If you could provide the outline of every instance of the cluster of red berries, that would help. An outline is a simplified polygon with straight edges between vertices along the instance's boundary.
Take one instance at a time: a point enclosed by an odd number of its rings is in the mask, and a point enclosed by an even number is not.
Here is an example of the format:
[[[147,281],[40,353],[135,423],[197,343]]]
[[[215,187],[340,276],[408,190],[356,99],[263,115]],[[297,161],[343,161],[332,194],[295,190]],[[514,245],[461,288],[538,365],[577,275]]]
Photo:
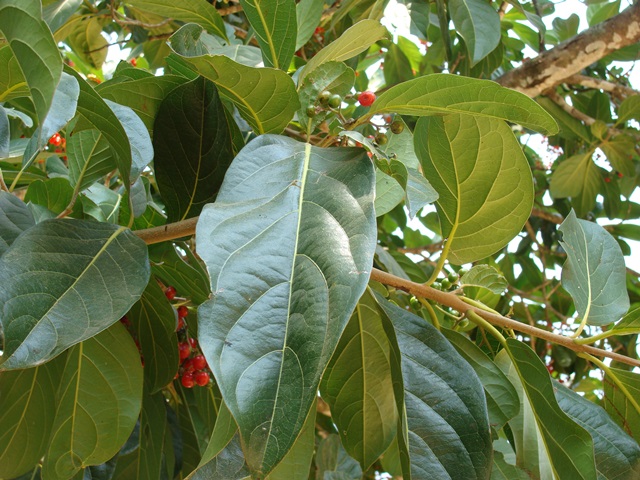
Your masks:
[[[142,354],[141,346],[136,334],[132,327],[131,321],[130,321],[125,314],[120,320],[120,321],[126,328],[133,339],[135,344],[138,349],[142,366],[144,367],[145,364],[143,355]]]
[[[180,378],[181,384],[186,388],[191,388],[196,385],[201,386],[206,386],[210,384],[211,378],[207,362],[199,347],[197,340],[189,336],[186,321],[189,311],[186,305],[180,305],[177,309],[178,322],[176,330],[178,337],[178,342],[179,356],[181,364],[175,378]],[[177,293],[175,287],[169,286],[164,290],[165,295],[170,301],[175,299]]]
[[[58,154],[65,153],[66,149],[66,139],[58,133],[54,133],[49,139],[48,143],[54,147],[54,152]],[[63,160],[67,160],[67,156],[65,155],[60,156]]]
[[[612,181],[612,177],[607,175],[604,178],[605,183],[609,183]],[[618,178],[622,178],[623,176],[624,175],[620,172],[615,172],[615,174]]]

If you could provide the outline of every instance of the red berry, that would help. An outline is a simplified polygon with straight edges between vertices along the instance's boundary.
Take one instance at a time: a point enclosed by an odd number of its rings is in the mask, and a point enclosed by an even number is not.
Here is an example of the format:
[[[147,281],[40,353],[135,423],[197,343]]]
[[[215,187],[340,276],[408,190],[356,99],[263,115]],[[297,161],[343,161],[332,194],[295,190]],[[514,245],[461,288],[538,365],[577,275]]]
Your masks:
[[[179,317],[177,326],[176,331],[178,331],[184,328],[185,326],[185,324],[184,319]]]
[[[178,315],[179,318],[183,318],[187,317],[188,313],[188,309],[186,306],[182,305],[183,306],[178,307],[177,311]]]
[[[208,384],[210,379],[210,377],[208,373],[203,371],[199,371],[194,374],[194,376],[195,382],[200,386],[204,386]]]
[[[171,286],[168,286],[165,290],[165,295],[169,300],[173,300],[175,297],[177,292],[176,291],[175,287]]]
[[[178,348],[179,346],[179,354],[180,360],[185,360],[190,355],[191,349],[191,348],[188,343],[184,342],[180,343],[179,342]]]
[[[189,338],[189,343],[192,349],[196,349],[198,345],[197,340],[194,338]]]
[[[317,34],[321,35],[322,34],[326,31],[325,30],[324,28],[319,26],[315,29],[314,33]]]
[[[130,64],[134,67],[138,66],[137,65],[137,61],[136,58],[134,58],[130,60]]]
[[[374,92],[370,91],[366,91],[361,93],[358,97],[358,100],[361,105],[366,107],[371,106],[374,102],[376,98],[376,96]]]
[[[617,172],[617,174],[618,178],[622,178],[623,176],[623,174],[621,172]]]
[[[605,177],[604,179],[605,183],[609,183],[611,182],[611,178],[609,177]]]
[[[202,370],[207,367],[207,363],[205,357],[202,355],[197,355],[190,361],[192,361],[193,367],[197,370]]]
[[[182,365],[182,367],[184,372],[193,372],[195,369],[193,359],[186,359]]]
[[[62,142],[62,138],[59,133],[54,133],[49,140],[49,143],[55,146],[60,146]]]
[[[194,376],[191,372],[187,372],[185,373],[184,373],[181,379],[181,381],[182,385],[186,388],[191,388],[195,385]]]

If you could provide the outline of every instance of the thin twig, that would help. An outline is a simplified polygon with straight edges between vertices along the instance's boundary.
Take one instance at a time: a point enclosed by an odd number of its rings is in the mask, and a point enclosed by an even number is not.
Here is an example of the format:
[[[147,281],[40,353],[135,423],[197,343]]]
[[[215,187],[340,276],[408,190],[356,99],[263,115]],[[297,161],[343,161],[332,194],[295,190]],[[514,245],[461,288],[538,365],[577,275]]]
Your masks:
[[[546,91],[545,95],[570,115],[589,126],[593,125],[597,120],[586,114],[567,103],[565,99],[554,91]],[[608,137],[612,138],[622,133],[620,130],[614,128],[608,127],[607,130]]]
[[[640,95],[640,92],[635,90],[632,88],[619,84],[607,81],[602,79],[576,74],[565,79],[564,82],[570,85],[580,85],[589,88],[601,90],[612,93],[623,98],[627,96]]]
[[[239,4],[235,5],[232,5],[228,7],[225,8],[217,9],[218,13],[222,16],[224,16],[239,12],[243,10],[242,6]]]

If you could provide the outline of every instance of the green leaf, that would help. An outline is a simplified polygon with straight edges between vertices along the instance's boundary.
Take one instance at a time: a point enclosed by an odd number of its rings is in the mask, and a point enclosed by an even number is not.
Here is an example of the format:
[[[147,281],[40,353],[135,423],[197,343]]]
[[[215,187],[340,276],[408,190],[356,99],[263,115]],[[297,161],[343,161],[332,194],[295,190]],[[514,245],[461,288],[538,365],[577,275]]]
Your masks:
[[[623,431],[600,406],[593,403],[571,390],[559,384],[554,385],[556,399],[561,409],[577,423],[590,433],[594,444],[596,466],[598,473],[598,478],[613,479],[629,479],[640,477],[640,447],[637,442]]]
[[[103,332],[76,345],[68,352],[60,386],[58,403],[49,447],[43,463],[43,477],[54,479],[69,479],[83,467],[104,463],[114,456],[125,442],[134,428],[140,412],[142,400],[142,369],[137,348],[123,325],[118,323]]]
[[[567,254],[567,259],[562,272],[562,285],[573,298],[577,310],[584,322],[594,325],[607,325],[616,321],[626,313],[630,304],[628,293],[625,287],[626,275],[624,259],[618,244],[612,236],[598,224],[577,218],[573,210],[565,219],[558,229],[563,235],[560,243]]]
[[[628,97],[622,102],[618,108],[618,117],[616,121],[616,125],[624,124],[632,119],[638,120],[640,117],[640,95],[634,95]]]
[[[62,59],[55,41],[47,25],[42,19],[42,11],[41,2],[36,0],[0,0],[0,29],[19,64],[30,90],[38,119],[42,122],[48,114],[62,71]]]
[[[10,148],[10,125],[8,116],[4,107],[0,105],[0,158],[6,158],[9,156]]]
[[[530,480],[531,477],[523,470],[516,466],[511,464],[506,461],[502,452],[494,451],[493,464],[490,480]]]
[[[311,38],[320,22],[324,7],[324,3],[323,0],[302,0],[296,4],[297,34],[295,49],[296,51],[303,47]]]
[[[71,202],[73,195],[73,189],[67,180],[58,176],[44,181],[38,180],[31,183],[25,195],[25,201],[34,204],[44,207],[54,214],[60,214]],[[79,213],[81,210],[78,204],[74,209],[75,213]]]
[[[397,337],[397,344],[402,355],[401,364],[411,469],[411,476],[405,478],[445,478],[484,479],[489,475],[493,450],[490,435],[489,419],[482,384],[471,367],[456,351],[447,339],[433,327],[422,319],[378,296],[378,303],[382,310],[391,321]]]
[[[201,214],[196,233],[198,253],[206,263],[211,279],[213,298],[199,307],[199,340],[227,405],[238,423],[247,462],[254,471],[266,475],[291,448],[315,398],[320,377],[333,352],[354,308],[368,281],[375,246],[376,230],[373,208],[373,166],[362,150],[350,148],[323,149],[282,137],[267,135],[253,140],[237,156],[228,171],[215,204],[207,205]],[[247,258],[261,258],[260,262],[245,263]]]
[[[95,183],[86,190],[81,197],[83,207],[85,214],[89,214],[101,222],[117,223],[122,196],[116,192],[99,183]]]
[[[0,255],[1,257],[21,233],[35,225],[35,222],[32,213],[24,202],[15,196],[7,192],[2,191],[0,194]]]
[[[14,99],[28,96],[30,91],[19,64],[9,45],[0,48],[0,65],[3,65],[3,69],[0,72],[0,102],[5,102]]]
[[[384,67],[383,72],[386,85],[394,85],[414,78],[414,74],[410,60],[402,50],[394,43],[390,44],[384,58]]]
[[[60,384],[61,375],[65,362],[65,354],[46,364],[28,369],[4,372],[0,373],[0,433],[0,477],[5,478],[14,478],[30,470],[42,457],[46,451],[56,410],[56,393]]]
[[[612,235],[617,236],[621,236],[636,241],[640,241],[640,225],[630,224],[618,224],[606,227],[607,229]]]
[[[339,435],[334,434],[330,434],[319,443],[316,456],[316,463],[318,474],[317,478],[325,480],[361,480],[363,472],[358,462],[354,459],[350,457],[342,445]]]
[[[448,257],[451,262],[461,264],[478,260],[496,252],[508,244],[520,231],[530,214],[534,196],[532,174],[519,142],[515,138],[509,126],[501,120],[463,115],[448,115],[441,118],[423,118],[418,121],[414,134],[415,148],[424,172],[439,195],[436,204],[442,228],[443,237],[447,238]],[[459,131],[465,131],[465,135],[460,135]]]
[[[298,83],[301,84],[307,76],[322,64],[331,61],[342,61],[347,60],[355,56],[369,48],[372,44],[383,38],[387,35],[387,29],[377,21],[368,19],[359,22],[344,31],[340,37],[319,51],[306,65],[300,73]]]
[[[604,389],[604,408],[614,420],[620,426],[637,441],[640,437],[640,412],[637,408],[638,398],[640,398],[640,376],[636,373],[609,367],[610,371],[614,374],[628,392],[631,397],[636,400],[636,405],[633,405],[629,398],[611,378],[611,375],[606,375],[603,381]]]
[[[558,127],[554,119],[541,107],[525,95],[499,85],[494,82],[447,74],[434,74],[417,78],[392,87],[379,96],[370,109],[369,115],[388,113],[395,113],[420,116],[430,116],[457,113],[506,120],[540,132],[547,135],[557,133]]]
[[[501,295],[508,286],[507,281],[502,274],[493,267],[489,265],[476,265],[470,269],[467,273],[462,276],[459,283],[461,287],[470,286],[485,288],[496,294]]]
[[[215,34],[224,39],[227,39],[224,21],[218,12],[216,8],[205,0],[181,0],[179,3],[172,0],[127,0],[127,3],[137,8],[154,14],[172,18],[187,23],[195,23],[202,26],[211,33]]]
[[[162,473],[164,450],[163,440],[167,430],[166,409],[166,401],[164,396],[161,392],[151,395],[145,392],[142,399],[142,408],[140,418],[140,447],[136,450],[137,456],[137,467],[135,480],[154,480],[163,478]]]
[[[483,385],[485,393],[490,425],[498,432],[506,423],[518,414],[520,406],[519,398],[514,386],[494,362],[474,343],[465,336],[452,330],[442,329],[443,335],[448,339],[458,352],[473,368]]]
[[[86,64],[95,69],[101,70],[104,63],[107,57],[108,49],[108,41],[102,36],[103,22],[98,16],[82,17],[74,26],[66,40],[72,49]]]
[[[52,32],[55,32],[66,23],[77,10],[82,3],[82,0],[60,0],[50,3],[43,7],[43,17]]]
[[[153,133],[153,126],[158,109],[161,103],[169,93],[177,87],[185,82],[185,78],[177,75],[163,75],[158,77],[152,77],[129,81],[111,84],[107,83],[102,84],[99,89],[99,93],[103,98],[131,108],[141,119],[151,134]]]
[[[635,166],[632,159],[633,155],[632,153],[636,144],[636,143],[632,137],[625,135],[617,135],[617,136],[600,144],[599,148],[603,151],[613,168],[619,172],[626,176],[635,176]]]
[[[594,456],[594,445],[591,436],[586,430],[576,423],[560,409],[554,395],[554,390],[547,369],[536,353],[527,345],[517,340],[509,338],[506,342],[508,351],[531,406],[538,429],[544,443],[554,474],[557,478],[586,479],[596,480],[596,470]]]
[[[253,29],[257,41],[261,48],[265,66],[283,69],[287,71],[295,50],[297,34],[296,5],[294,0],[240,0],[240,4]]]
[[[593,141],[593,137],[588,127],[580,121],[573,117],[554,102],[546,97],[540,95],[536,100],[545,110],[551,114],[559,126],[559,130],[558,135],[563,138],[572,139],[581,139],[589,143]]]
[[[589,184],[596,178],[592,172],[596,172],[591,158],[592,152],[575,155],[559,163],[552,175],[550,185],[550,193],[555,198],[576,197],[582,194],[582,192],[589,189]]]
[[[335,352],[323,376],[320,389],[322,398],[330,405],[333,421],[341,435],[343,445],[348,453],[357,460],[365,471],[374,463],[389,446],[396,434],[397,414],[392,383],[390,361],[390,348],[382,324],[381,315],[371,291],[366,291],[360,300],[339,342]]]
[[[79,74],[69,67],[65,67],[65,72],[74,76],[80,85],[80,93],[78,102],[77,111],[81,118],[79,123],[85,123],[80,128],[77,124],[74,133],[85,129],[94,128],[101,132],[114,150],[116,163],[124,184],[128,188],[131,182],[131,172],[133,160],[132,153],[132,146],[129,140],[128,133],[123,126],[118,117],[106,102],[101,97]]]
[[[166,210],[169,223],[197,216],[205,205],[214,201],[228,167],[234,157],[230,126],[228,124],[224,107],[214,84],[204,78],[199,78],[175,88],[163,102],[159,108],[155,123],[154,149],[156,153],[154,159],[155,176]]]
[[[118,320],[140,296],[149,281],[149,271],[146,244],[126,228],[103,223],[66,219],[45,221],[34,226],[19,237],[0,259],[0,305],[3,312],[4,348],[0,369],[6,370],[30,367],[46,362],[69,347],[102,331]]]
[[[640,305],[635,304],[623,318],[610,329],[606,331],[612,333],[618,335],[627,335],[631,334],[640,333]]]
[[[159,286],[155,278],[152,278],[143,293],[139,301],[134,304],[127,315],[132,324],[137,337],[140,343],[141,353],[145,363],[144,373],[146,389],[150,394],[154,394],[172,381],[178,369],[179,360],[178,355],[178,347],[175,333],[177,321],[175,311]]]
[[[403,199],[405,195],[404,189],[402,187],[395,179],[378,169],[376,169],[376,185],[375,189],[376,193],[375,200],[375,208],[376,216],[379,217],[393,210]]]
[[[184,58],[187,62],[194,66],[201,75],[215,83],[222,95],[235,104],[240,114],[258,134],[271,133],[280,133],[293,117],[295,111],[300,107],[296,98],[295,85],[289,76],[284,71],[267,68],[252,68],[237,63],[223,55]],[[287,104],[283,104],[282,98],[287,98]],[[260,88],[255,87],[260,84]]]
[[[491,53],[496,48],[500,41],[500,17],[494,8],[488,3],[482,0],[450,0],[448,3],[448,9],[457,32],[464,40],[468,50],[472,65],[474,65]]]
[[[102,133],[94,129],[77,132],[68,139],[67,144],[67,150],[69,173],[69,179],[77,191],[81,191],[92,185],[96,181],[117,168],[113,158],[113,153],[108,142]]]

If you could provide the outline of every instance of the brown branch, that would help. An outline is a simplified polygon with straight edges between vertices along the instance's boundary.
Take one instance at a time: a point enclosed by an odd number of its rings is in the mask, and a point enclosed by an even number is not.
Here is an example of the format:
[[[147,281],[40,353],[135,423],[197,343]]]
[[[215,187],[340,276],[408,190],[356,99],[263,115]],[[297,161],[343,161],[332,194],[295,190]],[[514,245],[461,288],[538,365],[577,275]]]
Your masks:
[[[627,96],[640,95],[640,92],[624,85],[607,81],[599,78],[576,74],[566,78],[563,83],[566,83],[572,85],[580,85],[587,88],[602,90],[613,94],[619,97],[623,98]]]
[[[537,208],[532,208],[531,216],[537,217],[558,225],[559,225],[565,220],[559,215],[553,214]]]
[[[640,42],[640,2],[636,2],[619,14],[584,31],[572,38],[541,54],[498,78],[497,82],[504,86],[517,90],[533,98],[545,91],[562,82],[569,77],[579,73],[585,68],[609,54],[622,48]]]
[[[218,13],[222,16],[224,16],[239,12],[243,10],[242,6],[239,4],[235,5],[232,5],[228,7],[224,8],[217,9]]]
[[[377,269],[372,269],[371,279],[407,292],[417,297],[430,299],[461,312],[472,311],[491,324],[507,329],[511,329],[558,344],[577,352],[585,352],[600,357],[607,357],[628,365],[640,367],[640,361],[626,356],[594,347],[575,344],[571,338],[553,333],[515,320],[471,306],[452,293],[440,291],[427,286],[409,281],[395,276]]]
[[[195,234],[196,226],[199,217],[195,217],[186,220],[157,227],[147,229],[139,230],[133,232],[147,244],[154,244]]]

